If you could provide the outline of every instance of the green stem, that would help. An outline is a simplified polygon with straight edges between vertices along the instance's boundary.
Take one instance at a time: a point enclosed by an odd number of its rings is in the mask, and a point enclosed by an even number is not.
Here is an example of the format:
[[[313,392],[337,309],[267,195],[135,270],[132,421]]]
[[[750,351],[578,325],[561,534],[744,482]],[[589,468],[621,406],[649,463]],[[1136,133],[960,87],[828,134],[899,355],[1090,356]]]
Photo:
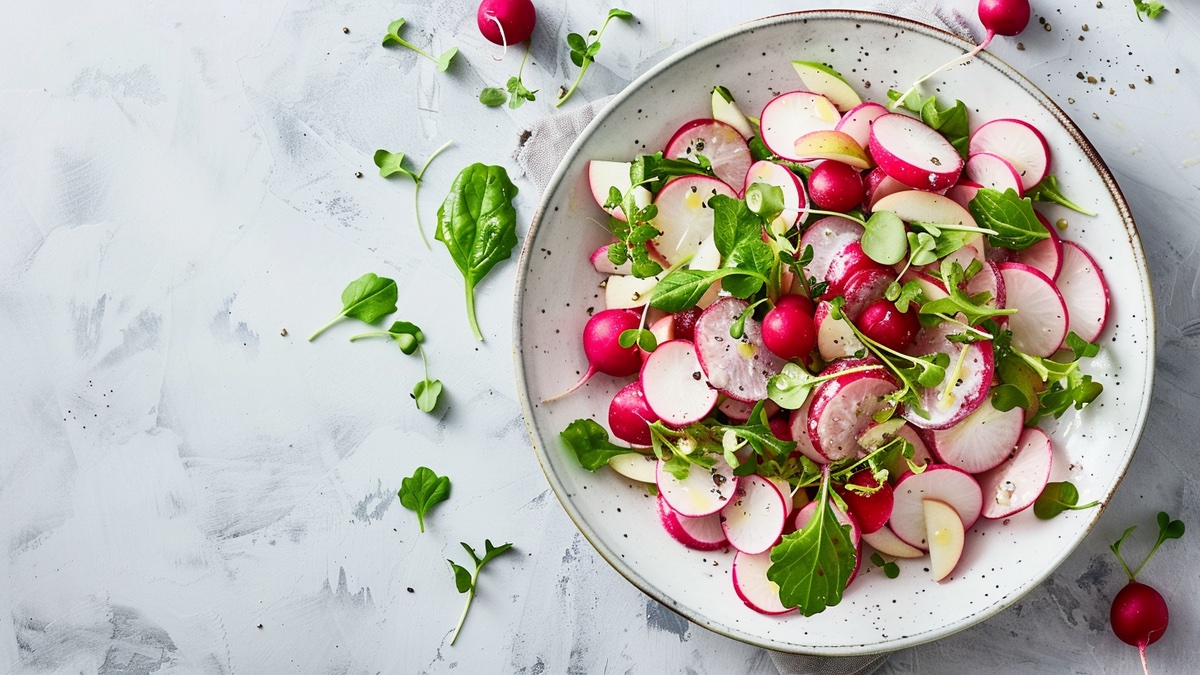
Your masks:
[[[453,645],[464,623],[475,593],[475,584],[479,569],[477,567],[475,573],[472,574],[472,583],[467,595],[467,599],[460,617],[449,642],[449,645]]]
[[[484,338],[479,328],[477,321],[474,304],[474,298],[473,287],[469,282],[465,282],[466,302],[466,306],[468,317],[470,327],[473,335],[478,341],[482,342]]]
[[[517,75],[517,80],[522,82],[523,70],[524,66],[529,55],[530,49],[530,42],[527,40],[525,43],[525,49],[523,57],[520,63]]]
[[[353,342],[359,339],[366,338],[375,337],[390,336],[391,334],[385,331],[376,331],[372,332],[369,332],[356,335],[350,337],[349,341]]]
[[[344,312],[338,314],[336,317],[318,329],[311,335],[308,338],[308,342],[312,341],[327,329],[345,317]]]
[[[414,51],[432,61],[436,63],[439,61],[434,57],[420,48],[397,36],[393,36],[400,44]]]
[[[969,232],[990,235],[998,235],[996,231],[990,229],[964,225],[952,224],[924,223],[919,221],[911,223],[929,231],[930,228],[943,231],[948,231]]]
[[[835,216],[847,218],[857,222],[859,224],[865,226],[866,220],[860,217],[847,213],[828,211],[808,208],[804,208],[802,211],[809,214]]]
[[[431,246],[424,232],[421,220],[419,205],[419,191],[423,176],[432,161],[436,157],[454,142],[451,140],[442,145],[429,156],[420,170],[414,177],[414,208],[417,227],[422,241],[428,250],[431,250]]]
[[[555,107],[560,107],[576,90],[582,78],[590,65],[594,60],[590,57],[585,56],[579,74],[568,91],[564,93],[562,97],[555,102]],[[612,18],[611,13],[605,20],[601,28],[597,33],[593,40],[588,45],[599,42],[607,26]]]
[[[429,382],[428,371],[428,367],[427,362],[426,355],[422,347],[418,343],[418,350],[420,354],[422,360],[424,372],[424,379]]]
[[[424,534],[423,516],[418,510],[417,514],[420,532]]]

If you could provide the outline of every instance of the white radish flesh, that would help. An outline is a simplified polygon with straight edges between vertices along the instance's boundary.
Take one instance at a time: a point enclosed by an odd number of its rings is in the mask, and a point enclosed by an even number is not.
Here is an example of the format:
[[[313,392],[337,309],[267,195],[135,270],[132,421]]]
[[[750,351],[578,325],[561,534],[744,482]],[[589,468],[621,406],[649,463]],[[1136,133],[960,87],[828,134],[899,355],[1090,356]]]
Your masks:
[[[991,308],[1000,308],[1005,307],[1006,299],[1006,291],[1002,276],[996,264],[984,261],[980,270],[965,285],[966,292],[973,296],[982,292],[988,292],[992,297],[984,305]]]
[[[689,473],[685,479],[680,480],[664,468],[665,462],[660,460],[657,465],[656,482],[660,494],[673,511],[685,517],[697,518],[716,513],[722,509],[734,495],[739,479],[733,475],[733,471],[723,458],[718,456],[715,464],[710,470],[689,463]]]
[[[977,477],[985,499],[982,514],[983,518],[996,519],[1008,517],[1031,506],[1042,493],[1049,480],[1052,464],[1053,452],[1051,441],[1042,430],[1035,427],[1024,430],[1011,457],[995,468]]]
[[[806,158],[795,156],[794,145],[797,139],[813,131],[834,130],[841,117],[835,106],[825,97],[807,91],[796,91],[782,94],[769,101],[760,115],[760,127],[761,139],[773,153],[788,161],[800,161]]]
[[[778,357],[765,347],[762,340],[761,323],[750,316],[745,320],[742,338],[731,338],[729,329],[749,305],[744,301],[732,298],[722,298],[705,310],[696,324],[695,337],[700,361],[708,382],[726,396],[744,401],[755,401],[767,398],[767,380],[781,371],[786,361]]]
[[[686,517],[673,510],[661,494],[656,499],[661,523],[669,535],[679,543],[691,549],[705,551],[717,550],[727,545],[720,521],[720,516],[715,513],[699,517]]]
[[[793,225],[801,218],[802,214],[806,214],[807,198],[803,185],[798,176],[788,169],[773,162],[763,160],[754,163],[749,167],[744,180],[743,191],[755,183],[762,183],[781,188],[783,195],[783,212],[779,218],[783,219],[789,227]]]
[[[1094,342],[1104,330],[1107,322],[1110,300],[1109,290],[1101,270],[1092,257],[1080,246],[1073,242],[1063,242],[1063,264],[1057,283],[1068,312],[1068,330],[1075,333],[1087,342]]]
[[[752,555],[739,552],[734,557],[732,565],[732,580],[735,592],[747,607],[762,614],[777,615],[795,611],[795,608],[786,607],[780,602],[778,586],[767,578],[767,572],[772,565],[769,552]]]
[[[969,204],[983,186],[972,181],[966,180],[960,180],[958,183],[947,190],[944,196],[954,201],[965,209],[969,208]]]
[[[750,165],[753,161],[746,141],[738,130],[728,124],[712,119],[697,119],[687,123],[678,130],[667,145],[664,154],[667,158],[684,159],[697,162],[700,155],[710,161],[715,176],[731,187],[739,187]]]
[[[1004,192],[1011,189],[1021,196],[1023,190],[1019,173],[1006,159],[996,154],[981,152],[970,155],[964,167],[963,174],[967,179],[984,187]]]
[[[1040,270],[1021,263],[1010,262],[999,265],[1003,277],[1006,291],[1006,307],[1018,311],[1008,317],[1008,328],[1013,331],[1012,342],[1013,347],[1032,356],[1049,357],[1061,346],[1068,330],[1068,310],[1062,296],[1054,283]]]
[[[867,211],[875,211],[879,201],[890,195],[910,190],[909,187],[890,177],[879,168],[874,168],[867,176],[865,184],[865,206]]]
[[[994,373],[994,355],[991,341],[982,341],[964,345],[949,341],[946,336],[966,329],[958,324],[946,321],[937,326],[922,328],[908,353],[915,355],[926,355],[942,352],[950,358],[945,377],[938,386],[922,389],[920,403],[925,415],[906,405],[903,417],[914,426],[924,429],[944,429],[954,425],[977,409],[988,396]]]
[[[838,123],[835,129],[849,135],[865,150],[869,146],[870,129],[873,122],[880,117],[888,113],[886,106],[873,102],[864,102],[848,111]]]
[[[674,340],[658,346],[645,361],[641,371],[640,378],[646,400],[650,407],[666,424],[677,427],[698,422],[708,414],[716,404],[718,394],[706,381],[694,345],[686,340]]]
[[[999,411],[993,406],[989,397],[985,397],[981,405],[967,417],[948,429],[933,431],[928,435],[933,453],[944,463],[974,474],[990,470],[1002,463],[1011,454],[1021,435],[1024,424],[1024,412],[1022,408],[1014,408],[1007,411]]]
[[[808,430],[808,416],[812,400],[810,395],[801,408],[792,411],[789,420],[789,424],[793,440],[797,443],[797,450],[806,457],[819,464],[828,463],[829,459],[816,450],[812,443]]]
[[[1041,271],[1054,282],[1058,279],[1063,263],[1063,243],[1056,230],[1041,214],[1035,211],[1038,220],[1046,229],[1050,236],[1022,250],[1015,252],[1013,260],[1005,260],[1000,262],[1016,261],[1029,265]]]
[[[838,507],[836,503],[831,500],[829,504],[837,521],[842,525],[849,525],[851,542],[857,548],[863,536],[858,523],[855,518]],[[801,530],[811,521],[820,502],[814,501],[807,504],[797,512],[794,522],[794,526],[797,531]]]
[[[924,556],[925,552],[906,543],[894,534],[890,527],[886,526],[873,533],[863,534],[862,541],[882,554],[904,559],[919,558]]]
[[[603,209],[611,191],[614,187],[623,195],[630,190],[632,184],[630,174],[631,163],[600,160],[590,160],[589,165],[589,186],[593,196],[599,206]],[[646,188],[639,186],[633,189],[634,200],[638,207],[645,207],[651,203],[653,196]],[[611,215],[623,221],[628,221],[620,206],[612,209],[604,209]]]
[[[736,197],[735,190],[721,180],[705,176],[685,176],[671,181],[660,191],[654,202],[658,209],[658,213],[651,224],[662,233],[654,241],[656,250],[669,265],[673,265],[696,253],[705,239],[709,238],[713,231],[713,211],[707,203],[715,194]]]
[[[821,383],[814,389],[808,419],[809,435],[816,450],[831,460],[838,460],[854,456],[858,451],[857,437],[872,421],[871,417],[889,404],[883,398],[899,389],[896,380],[883,368],[872,370],[848,373]],[[879,363],[871,359],[863,359],[847,363],[846,368],[873,365]]]
[[[790,491],[787,500],[775,485],[762,476],[752,475],[740,478],[733,496],[720,512],[720,523],[725,536],[731,546],[744,553],[755,554],[767,551],[776,543],[782,533],[789,510]]]
[[[651,454],[644,454],[636,452],[614,456],[608,461],[608,465],[617,473],[627,478],[644,483],[655,484],[657,477],[657,459]]]
[[[1018,173],[1023,190],[1027,190],[1038,184],[1049,172],[1051,157],[1049,147],[1043,135],[1031,125],[1021,120],[1008,118],[1004,118],[990,121],[982,125],[972,134],[969,144],[969,154],[984,152],[994,153],[1008,160]]]
[[[864,227],[849,219],[837,216],[829,216],[814,222],[802,235],[799,247],[801,252],[808,246],[813,246],[813,256],[811,262],[804,269],[807,275],[821,281],[825,281],[834,258],[843,252],[847,246],[860,240],[864,231]]]
[[[939,191],[951,187],[959,179],[963,166],[962,158],[951,144],[935,130],[920,121],[905,115],[890,113],[876,119],[872,125],[869,146],[871,156],[885,173],[896,180],[915,189]]]
[[[970,474],[946,465],[932,465],[920,474],[907,473],[895,486],[893,513],[890,523],[893,532],[902,540],[910,545],[923,550],[928,550],[923,500],[932,499],[944,502],[955,509],[966,531],[977,521],[982,509],[983,497],[978,483]]]

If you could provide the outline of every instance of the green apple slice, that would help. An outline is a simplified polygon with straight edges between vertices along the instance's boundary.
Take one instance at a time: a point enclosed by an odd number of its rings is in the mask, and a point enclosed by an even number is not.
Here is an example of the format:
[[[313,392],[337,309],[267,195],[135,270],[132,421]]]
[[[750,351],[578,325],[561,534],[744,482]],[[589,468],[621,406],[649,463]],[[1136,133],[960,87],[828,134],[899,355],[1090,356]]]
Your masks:
[[[744,139],[748,140],[755,134],[750,122],[737,105],[728,89],[722,86],[715,86],[712,93],[712,107],[713,119],[728,124],[738,131]]]
[[[860,97],[841,75],[828,66],[820,63],[805,61],[793,61],[792,65],[803,82],[810,92],[822,95],[829,99],[840,112],[845,112],[862,103]]]

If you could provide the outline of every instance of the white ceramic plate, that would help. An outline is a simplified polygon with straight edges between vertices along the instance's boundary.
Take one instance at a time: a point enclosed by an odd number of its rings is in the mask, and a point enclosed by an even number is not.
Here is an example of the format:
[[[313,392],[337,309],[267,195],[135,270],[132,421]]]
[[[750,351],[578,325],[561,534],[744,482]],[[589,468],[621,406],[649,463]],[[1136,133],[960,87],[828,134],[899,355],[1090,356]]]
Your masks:
[[[603,308],[602,277],[591,269],[586,254],[610,239],[586,183],[586,163],[592,159],[625,160],[661,149],[678,126],[691,118],[708,117],[711,86],[727,85],[747,114],[755,115],[774,94],[802,88],[788,61],[795,59],[825,61],[841,71],[864,97],[882,101],[888,88],[904,89],[924,72],[971,47],[948,33],[906,20],[867,12],[817,11],[770,17],[714,35],[659,64],[620,93],[574,143],[551,182],[524,246],[517,283],[515,341],[518,388],[537,457],[566,511],[597,551],[636,587],[699,625],[740,640],[781,651],[830,655],[864,654],[907,647],[937,639],[986,619],[1009,606],[1047,577],[1075,548],[1100,516],[1100,509],[1066,513],[1052,521],[1037,521],[1029,510],[1006,521],[982,521],[970,531],[963,559],[948,582],[930,583],[922,561],[901,561],[902,575],[893,581],[866,565],[839,605],[813,617],[758,615],[737,599],[730,582],[731,553],[690,552],[664,533],[645,488],[606,469],[591,474],[581,469],[557,436],[574,418],[593,417],[604,423],[609,399],[622,383],[601,375],[573,396],[545,405],[538,402],[569,387],[586,365],[578,338],[591,310]],[[1053,152],[1052,170],[1069,196],[1099,212],[1095,219],[1041,206],[1050,219],[1068,218],[1065,238],[1081,242],[1102,266],[1111,286],[1112,311],[1101,354],[1086,367],[1106,387],[1101,399],[1081,413],[1071,412],[1047,428],[1057,445],[1052,480],[1072,480],[1085,501],[1110,499],[1132,457],[1150,400],[1154,345],[1153,309],[1145,260],[1130,212],[1113,178],[1082,133],[1053,102],[1026,79],[996,58],[986,55],[927,84],[969,105],[974,126],[988,119],[1013,116],[1030,122],[1045,133]]]

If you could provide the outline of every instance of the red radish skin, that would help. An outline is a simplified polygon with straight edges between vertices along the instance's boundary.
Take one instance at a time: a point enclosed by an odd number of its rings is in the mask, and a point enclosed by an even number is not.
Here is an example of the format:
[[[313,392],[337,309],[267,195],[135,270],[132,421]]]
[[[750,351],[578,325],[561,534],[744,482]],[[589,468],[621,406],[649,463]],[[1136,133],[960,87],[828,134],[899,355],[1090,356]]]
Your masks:
[[[891,113],[875,120],[872,126],[869,144],[871,156],[885,173],[896,180],[915,189],[934,191],[944,190],[954,185],[960,176],[963,166],[962,158],[951,144],[937,132],[920,121],[906,115]]]
[[[1022,32],[1028,24],[1031,14],[1031,9],[1028,0],[980,0],[978,7],[978,14],[981,23],[990,35],[984,40],[985,44],[990,41],[992,35],[1015,36]]]
[[[783,295],[776,301],[776,306],[789,305],[794,305],[806,314],[812,316],[815,311],[815,303],[810,299],[802,295],[792,293]]]
[[[702,155],[711,162],[713,171],[717,177],[735,190],[741,188],[748,170],[753,162],[748,145],[740,133],[731,125],[712,119],[694,119],[678,129],[665,148],[664,153],[666,157],[696,161],[696,155]]]
[[[1040,270],[1021,263],[1010,262],[999,265],[1006,292],[1006,306],[1018,312],[1008,317],[1008,327],[1013,331],[1012,344],[1016,349],[1036,357],[1049,357],[1058,349],[1065,339],[1069,325],[1068,310],[1062,295],[1054,283]]]
[[[851,242],[832,260],[824,280],[828,282],[827,290],[820,298],[827,300],[842,295],[846,296],[848,305],[850,304],[851,279],[865,272],[883,272],[888,278],[889,284],[893,275],[891,269],[872,260],[863,250],[859,242]],[[849,310],[852,317],[856,317],[866,303]],[[863,276],[855,284],[860,285],[869,277]],[[868,278],[873,278],[877,275],[872,275]]]
[[[1110,612],[1110,621],[1114,634],[1125,643],[1138,648],[1144,670],[1148,675],[1149,671],[1146,659],[1146,648],[1160,639],[1164,635],[1169,623],[1169,612],[1165,601],[1159,592],[1151,587],[1136,581],[1130,581],[1114,598]]]
[[[857,436],[873,421],[870,417],[888,405],[882,398],[895,391],[900,386],[885,368],[845,374],[817,385],[812,394],[812,402],[808,417],[808,433],[815,449],[830,460],[838,460],[853,456],[858,452]],[[845,369],[879,364],[875,359],[853,359],[838,365]]]
[[[769,428],[772,434],[781,441],[793,441],[791,426],[788,419],[780,414],[772,417],[768,420]]]
[[[699,308],[692,308],[675,314],[675,339],[682,339],[694,342],[694,337],[695,325],[703,310]]]
[[[870,126],[876,119],[888,113],[887,108],[880,104],[873,102],[864,102],[846,112],[836,126],[836,130],[848,134],[866,151],[869,144]]]
[[[856,323],[865,336],[895,351],[903,351],[911,344],[920,328],[920,324],[915,312],[900,312],[893,302],[881,298],[867,306],[858,317]]]
[[[933,430],[949,428],[975,411],[987,398],[994,375],[994,351],[990,341],[983,341],[965,345],[951,343],[946,336],[959,331],[954,323],[944,322],[937,327],[922,328],[913,345],[907,352],[912,355],[926,355],[938,352],[947,354],[950,363],[944,381],[937,387],[924,389],[921,394],[921,405],[929,416],[923,417],[914,410],[905,410],[903,415],[914,427]],[[959,365],[960,355],[962,367],[956,376],[951,372]]]
[[[778,304],[765,315],[762,322],[762,339],[765,346],[778,357],[786,360],[807,358],[816,347],[816,328],[811,314],[805,312],[800,303],[791,302],[784,304]]]
[[[960,180],[957,184],[953,186],[946,191],[945,196],[951,199],[965,209],[969,208],[969,204],[983,186],[970,180]]]
[[[786,160],[802,162],[805,158],[795,156],[795,141],[813,131],[834,130],[841,117],[835,106],[824,97],[810,92],[796,91],[782,94],[769,101],[763,109],[760,116],[761,139],[773,153]]]
[[[649,446],[652,442],[649,425],[660,419],[650,407],[646,400],[640,381],[633,381],[617,392],[610,403],[608,414],[609,427],[614,436],[628,443],[638,446]]]
[[[555,396],[543,400],[543,404],[567,396],[580,388],[598,372],[615,377],[626,377],[637,373],[641,367],[640,351],[635,344],[627,348],[619,346],[619,335],[626,330],[635,329],[640,325],[640,315],[636,312],[625,308],[599,311],[590,318],[583,329],[582,338],[585,355],[589,365],[579,380],[567,390]]]
[[[1037,218],[1050,235],[1047,239],[1040,240],[1028,248],[1015,252],[1011,259],[996,261],[999,262],[1020,262],[1031,266],[1041,271],[1053,281],[1057,281],[1063,262],[1063,243],[1054,226],[1041,214],[1035,211]],[[1007,251],[1007,249],[992,249],[1002,251]]]
[[[627,275],[632,274],[632,262],[628,260],[624,263],[620,265],[615,265],[609,260],[608,255],[609,248],[617,244],[606,244],[596,249],[589,258],[590,262],[596,271],[606,275]]]
[[[997,265],[989,261],[984,263],[980,271],[964,284],[964,289],[972,296],[982,292],[989,292],[992,298],[986,302],[985,306],[993,308],[1004,307],[1006,302],[1006,291],[1003,278]]]
[[[799,248],[802,252],[808,245],[813,247],[813,259],[804,269],[807,275],[821,281],[825,280],[833,261],[849,244],[859,242],[865,229],[860,224],[852,220],[838,216],[829,216],[814,222],[802,235]]]
[[[878,167],[868,173],[865,183],[865,190],[863,206],[866,211],[873,211],[877,202],[890,195],[909,190],[910,188],[889,176]]]
[[[525,41],[531,36],[536,24],[536,10],[531,0],[484,0],[480,3],[477,13],[477,26],[482,35],[492,43],[504,46],[519,44]]]
[[[674,511],[660,494],[656,499],[661,523],[669,535],[679,543],[693,550],[708,551],[718,550],[727,545],[718,513],[694,518],[683,516]]]
[[[978,152],[970,155],[963,169],[963,175],[969,180],[988,188],[1004,192],[1011,189],[1021,196],[1024,190],[1019,172],[1008,160],[999,155],[987,152]]]
[[[998,466],[976,477],[985,496],[982,518],[999,519],[1013,515],[1033,505],[1048,483],[1052,467],[1053,451],[1050,440],[1039,428],[1024,429],[1011,456]]]
[[[887,483],[880,485],[870,470],[864,470],[853,475],[847,483],[869,488],[879,488],[876,492],[866,495],[844,488],[838,490],[839,494],[846,503],[850,513],[858,523],[864,535],[879,531],[890,519],[894,502],[893,487]]]

